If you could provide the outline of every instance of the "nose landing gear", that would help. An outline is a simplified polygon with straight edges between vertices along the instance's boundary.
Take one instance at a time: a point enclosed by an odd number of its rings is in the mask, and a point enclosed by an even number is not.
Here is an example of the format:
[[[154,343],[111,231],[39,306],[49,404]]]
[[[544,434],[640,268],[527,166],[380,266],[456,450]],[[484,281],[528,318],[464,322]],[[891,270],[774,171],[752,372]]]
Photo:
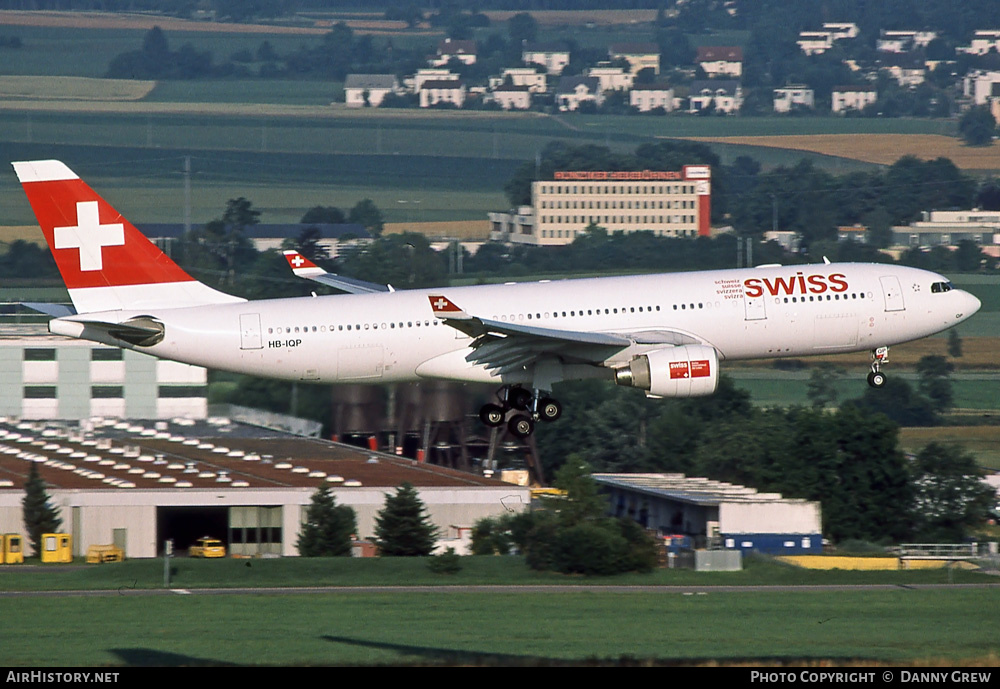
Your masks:
[[[882,388],[886,382],[886,376],[880,370],[882,365],[888,361],[888,355],[889,347],[885,346],[872,350],[872,359],[871,370],[867,377],[868,384],[873,388]]]
[[[542,390],[534,389],[530,391],[520,386],[503,386],[497,393],[498,403],[485,404],[479,411],[480,420],[489,427],[498,427],[506,423],[510,432],[517,437],[525,438],[532,435],[536,421],[551,422],[556,420],[562,415],[562,405],[552,397],[541,397]],[[508,415],[513,409],[514,413],[508,420]]]

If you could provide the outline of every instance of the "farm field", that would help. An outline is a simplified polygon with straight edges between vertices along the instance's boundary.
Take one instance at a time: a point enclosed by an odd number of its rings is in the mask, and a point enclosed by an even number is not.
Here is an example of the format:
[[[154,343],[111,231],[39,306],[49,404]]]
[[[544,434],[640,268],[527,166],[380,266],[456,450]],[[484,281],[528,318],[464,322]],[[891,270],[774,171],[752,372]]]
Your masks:
[[[980,466],[1000,473],[1000,426],[940,426],[938,427],[906,428],[900,429],[900,448],[908,452],[915,452],[932,442],[961,446],[965,451],[974,455]]]
[[[949,159],[959,168],[964,170],[989,171],[1000,170],[1000,141],[989,146],[979,147],[968,147],[955,137],[938,134],[896,134],[856,133],[852,134],[819,134],[807,135],[690,137],[698,141],[768,148],[789,149],[842,157],[882,165],[890,165],[904,155],[911,155],[923,160],[931,160],[943,157]]]

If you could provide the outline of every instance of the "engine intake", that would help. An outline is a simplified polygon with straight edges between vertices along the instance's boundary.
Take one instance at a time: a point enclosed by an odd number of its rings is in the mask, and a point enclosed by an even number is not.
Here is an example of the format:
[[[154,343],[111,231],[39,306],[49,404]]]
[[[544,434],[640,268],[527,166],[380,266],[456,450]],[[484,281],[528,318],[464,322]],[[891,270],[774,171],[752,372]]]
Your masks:
[[[705,345],[684,345],[650,352],[633,358],[629,365],[615,371],[615,381],[618,385],[635,387],[645,390],[650,397],[690,397],[711,395],[716,391],[718,383],[718,356],[715,348]]]

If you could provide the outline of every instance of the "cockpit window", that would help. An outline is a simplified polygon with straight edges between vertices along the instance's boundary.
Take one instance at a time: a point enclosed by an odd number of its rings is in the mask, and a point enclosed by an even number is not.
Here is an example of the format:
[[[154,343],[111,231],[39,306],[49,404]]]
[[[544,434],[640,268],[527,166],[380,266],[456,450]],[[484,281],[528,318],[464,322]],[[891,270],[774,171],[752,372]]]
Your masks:
[[[936,282],[931,285],[931,293],[939,293],[951,291],[954,288],[950,282]]]

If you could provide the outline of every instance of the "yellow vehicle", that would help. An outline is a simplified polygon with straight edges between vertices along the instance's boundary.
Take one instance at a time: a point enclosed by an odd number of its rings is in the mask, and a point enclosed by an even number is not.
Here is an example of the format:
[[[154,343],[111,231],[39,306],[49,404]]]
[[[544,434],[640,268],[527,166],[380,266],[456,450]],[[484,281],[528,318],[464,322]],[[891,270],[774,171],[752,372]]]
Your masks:
[[[206,536],[198,539],[195,544],[189,548],[189,557],[217,558],[226,556],[226,549],[224,545],[220,540]]]
[[[0,564],[18,564],[23,563],[23,552],[22,539],[20,534],[0,534]]]
[[[68,563],[72,562],[72,539],[69,534],[61,533],[47,533],[42,535],[42,544],[41,561],[44,563]]]
[[[88,549],[86,559],[86,563],[97,563],[122,562],[124,559],[124,553],[122,549],[112,544],[107,545],[91,545]]]

